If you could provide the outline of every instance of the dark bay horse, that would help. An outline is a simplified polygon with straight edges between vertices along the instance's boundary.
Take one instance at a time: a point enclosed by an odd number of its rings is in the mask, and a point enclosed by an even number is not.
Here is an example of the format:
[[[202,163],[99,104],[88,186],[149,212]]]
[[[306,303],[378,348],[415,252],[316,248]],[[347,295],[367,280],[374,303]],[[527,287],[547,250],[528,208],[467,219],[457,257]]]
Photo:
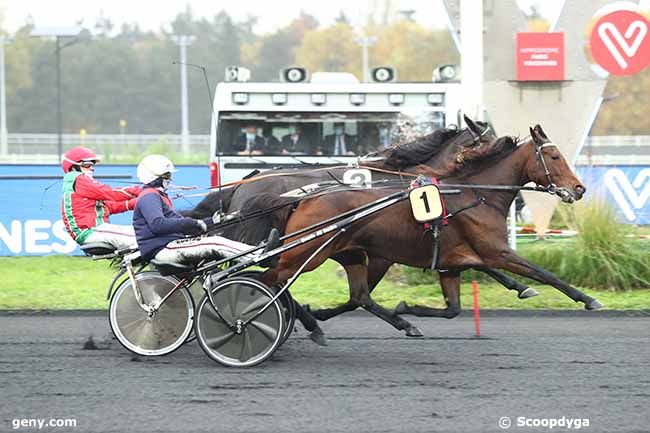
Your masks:
[[[551,285],[575,301],[584,303],[586,309],[593,310],[602,306],[599,302],[560,280],[551,273],[540,268],[510,249],[507,242],[506,214],[517,192],[474,189],[469,186],[460,196],[447,199],[447,209],[452,210],[474,205],[450,219],[449,224],[442,229],[439,260],[439,278],[447,305],[445,309],[403,305],[399,313],[450,318],[460,313],[460,273],[468,269],[500,268]],[[532,181],[538,185],[548,187],[567,202],[579,201],[586,189],[576,177],[557,148],[547,137],[538,124],[531,132],[531,138],[518,145],[512,137],[500,137],[491,154],[468,163],[446,183],[509,185],[521,186]],[[354,251],[392,263],[399,263],[416,267],[428,267],[432,262],[431,235],[414,220],[408,201],[403,201],[372,216],[357,222],[330,244],[308,264],[304,271],[308,272],[318,267],[328,258]],[[386,195],[387,190],[369,190],[332,193],[302,201],[288,218],[285,231],[289,233],[370,202]],[[329,311],[329,316],[361,307],[383,319],[410,335],[416,335],[419,331],[395,313],[385,309],[372,301],[368,279],[368,267],[364,262],[347,267],[350,286],[350,299],[347,303]],[[287,280],[317,247],[329,239],[328,235],[286,252],[281,256],[278,267],[266,271],[262,278],[265,283],[273,285]],[[277,201],[281,202],[287,198],[277,196]]]
[[[385,170],[402,174],[392,174],[381,171],[372,171],[373,179],[384,179],[404,182],[405,186],[413,179],[409,175],[422,174],[442,179],[457,171],[462,165],[481,158],[484,153],[489,152],[497,138],[492,129],[482,122],[474,122],[465,115],[465,121],[468,126],[466,130],[441,129],[416,141],[377,152],[360,161],[360,166],[372,169]],[[265,172],[252,182],[245,183],[233,188],[211,193],[192,210],[183,213],[188,217],[203,218],[210,216],[219,209],[220,202],[226,212],[232,212],[246,208],[245,214],[266,208],[261,201],[257,209],[251,208],[251,199],[262,193],[282,194],[294,189],[320,182],[332,181],[332,175],[340,179],[348,168],[333,168],[325,169],[316,167],[300,169],[272,171],[272,176],[266,177],[269,172]],[[252,244],[256,244],[265,240],[272,225],[270,219],[258,218],[230,226],[222,234],[229,238]],[[509,289],[517,292],[519,298],[523,299],[539,294],[534,290],[495,270],[487,269],[482,270]],[[380,258],[371,258],[369,264],[368,283],[372,290],[383,277],[392,264]],[[366,260],[366,256],[355,252],[342,254],[333,258],[344,266],[353,265]]]
[[[372,154],[370,160],[361,160],[360,166],[397,173],[373,172],[378,178],[404,182],[406,186],[414,174],[424,174],[442,179],[474,160],[481,159],[484,154],[489,152],[497,139],[492,129],[485,123],[473,121],[465,115],[467,128],[463,130],[441,129],[416,141]],[[241,210],[243,215],[268,208],[267,204],[260,200],[252,200],[264,193],[281,194],[293,189],[320,182],[332,181],[332,175],[340,179],[347,168],[324,168],[316,166],[298,170],[282,170],[264,173],[236,187],[210,194],[193,209],[185,214],[195,218],[203,218],[211,215],[221,207],[228,212]],[[354,267],[361,264],[367,265],[367,284],[372,292],[393,263],[377,256],[370,256],[361,251],[346,251],[331,257],[343,266],[350,282]],[[276,224],[270,218],[257,218],[230,226],[221,235],[250,244],[256,244],[265,239],[272,226],[283,230],[284,223]],[[483,271],[511,290],[515,290],[519,298],[524,299],[538,294],[535,290],[494,269],[484,268]],[[307,330],[311,331],[310,337],[319,344],[324,344],[324,338],[312,315],[296,304],[297,317]],[[327,316],[319,315],[320,319],[325,320]]]

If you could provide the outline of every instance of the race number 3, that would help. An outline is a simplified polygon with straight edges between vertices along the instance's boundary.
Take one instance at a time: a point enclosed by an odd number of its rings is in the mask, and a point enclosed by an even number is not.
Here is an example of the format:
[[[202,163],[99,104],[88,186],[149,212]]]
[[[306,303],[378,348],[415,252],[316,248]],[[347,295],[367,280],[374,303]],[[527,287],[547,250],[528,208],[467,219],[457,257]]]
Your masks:
[[[427,222],[443,217],[443,209],[441,196],[438,187],[434,185],[425,185],[425,186],[414,188],[409,193],[409,198],[414,218],[419,222]]]
[[[370,170],[366,169],[349,169],[344,172],[343,177],[343,183],[347,184],[354,187],[361,187],[370,186],[372,179],[372,175]]]

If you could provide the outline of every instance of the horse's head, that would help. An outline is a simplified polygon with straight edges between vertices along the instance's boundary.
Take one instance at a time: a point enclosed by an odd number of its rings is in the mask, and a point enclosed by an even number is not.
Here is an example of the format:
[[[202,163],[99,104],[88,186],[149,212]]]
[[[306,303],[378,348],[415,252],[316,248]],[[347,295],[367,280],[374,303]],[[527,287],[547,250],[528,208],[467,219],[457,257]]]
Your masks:
[[[531,141],[534,148],[535,156],[530,161],[527,167],[527,172],[529,179],[536,183],[549,189],[549,192],[558,195],[564,202],[569,203],[580,200],[586,191],[585,187],[576,176],[556,145],[547,137],[540,125],[536,125],[534,128],[530,128]]]
[[[462,130],[455,128],[443,128],[409,143],[400,144],[366,156],[377,160],[366,159],[362,161],[365,166],[375,166],[391,170],[403,170],[440,178],[449,177],[459,170],[466,162],[478,157],[491,148],[497,139],[493,131],[486,123],[473,121],[465,116],[465,121],[468,127]]]
[[[435,158],[423,164],[440,172],[439,177],[447,177],[454,174],[468,162],[482,157],[494,144],[498,138],[491,127],[487,124],[483,122],[475,122],[467,116],[464,117],[467,128],[461,131],[455,136],[451,138],[444,144],[444,148],[440,152]]]
[[[466,163],[464,162],[482,158],[485,152],[487,152],[498,139],[493,129],[486,123],[479,121],[475,122],[465,114],[464,118],[467,128],[458,138],[455,148],[451,148],[451,152],[456,152],[455,159],[456,166],[461,166]]]

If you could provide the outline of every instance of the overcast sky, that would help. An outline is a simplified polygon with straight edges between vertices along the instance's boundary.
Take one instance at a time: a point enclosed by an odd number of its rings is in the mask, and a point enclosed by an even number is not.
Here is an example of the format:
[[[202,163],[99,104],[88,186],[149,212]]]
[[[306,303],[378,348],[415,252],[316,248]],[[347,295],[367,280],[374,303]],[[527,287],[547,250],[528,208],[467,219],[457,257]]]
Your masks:
[[[37,26],[63,26],[72,25],[82,19],[85,27],[93,27],[96,18],[102,14],[113,22],[117,28],[124,22],[132,23],[137,22],[143,30],[156,30],[170,22],[177,13],[189,4],[196,16],[213,17],[219,10],[224,9],[237,19],[245,19],[249,13],[258,17],[258,24],[254,31],[261,33],[270,32],[285,25],[302,10],[315,16],[322,25],[331,24],[342,9],[354,25],[358,24],[368,0],[240,0],[236,1],[202,0],[177,1],[109,0],[0,0],[5,29],[12,33],[24,24],[28,16],[32,17]],[[415,9],[415,20],[428,27],[445,27],[446,23],[442,0],[393,0],[397,10]],[[563,0],[519,0],[521,7],[527,7],[531,4],[537,4],[542,13],[553,20]]]

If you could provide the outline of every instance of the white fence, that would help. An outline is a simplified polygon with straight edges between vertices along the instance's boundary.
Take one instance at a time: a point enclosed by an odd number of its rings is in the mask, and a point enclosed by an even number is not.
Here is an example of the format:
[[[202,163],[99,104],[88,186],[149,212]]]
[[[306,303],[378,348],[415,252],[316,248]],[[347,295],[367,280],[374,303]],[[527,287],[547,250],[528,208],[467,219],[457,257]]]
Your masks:
[[[577,160],[577,165],[650,165],[650,136],[594,136],[589,138]],[[181,155],[182,140],[180,134],[150,134],[146,135],[124,134],[88,134],[84,136],[77,134],[62,134],[64,148],[80,145],[91,147],[100,153],[109,153],[114,157],[144,152],[152,146],[160,146]],[[15,163],[39,163],[54,162],[58,160],[57,152],[58,134],[18,134],[10,133],[8,137],[8,155],[0,155],[0,161]],[[209,135],[190,135],[190,154],[208,160],[209,156]]]
[[[579,165],[650,165],[650,136],[644,135],[639,135],[635,136],[595,136],[589,137],[576,162]]]
[[[177,134],[62,134],[63,149],[81,145],[92,148],[101,154],[110,154],[113,159],[145,152],[152,146],[158,146],[162,149],[170,150],[178,154],[182,154],[182,136]],[[0,155],[0,161],[14,163],[49,163],[58,161],[57,149],[58,145],[58,134],[40,133],[9,133],[8,138],[8,150],[7,155]],[[190,135],[189,145],[190,155],[199,156],[208,161],[209,155],[209,135]]]

